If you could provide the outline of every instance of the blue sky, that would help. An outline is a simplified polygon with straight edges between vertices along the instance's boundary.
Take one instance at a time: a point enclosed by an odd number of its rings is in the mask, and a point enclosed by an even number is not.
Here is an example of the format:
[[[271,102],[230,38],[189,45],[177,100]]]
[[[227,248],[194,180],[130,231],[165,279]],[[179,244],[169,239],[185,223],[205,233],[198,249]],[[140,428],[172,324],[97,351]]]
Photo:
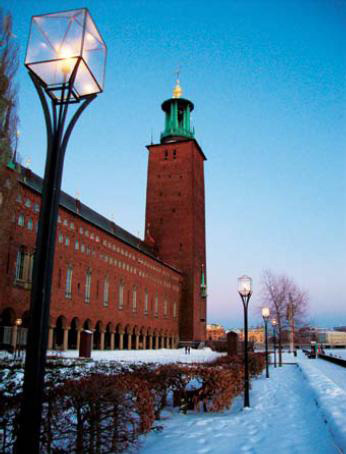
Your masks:
[[[236,291],[237,277],[245,273],[254,278],[254,295],[250,305],[250,324],[258,321],[254,309],[260,303],[261,277],[264,270],[287,274],[310,294],[310,320],[321,326],[346,325],[346,224],[345,220],[346,198],[345,118],[346,108],[346,2],[335,0],[264,1],[142,0],[86,0],[82,2],[66,0],[9,0],[6,6],[13,14],[15,32],[20,48],[21,65],[18,74],[20,90],[20,138],[19,151],[25,161],[30,157],[32,170],[42,175],[45,157],[45,129],[40,104],[23,65],[31,15],[87,6],[108,45],[108,55],[105,91],[84,113],[73,133],[65,161],[63,189],[73,195],[79,192],[81,200],[131,232],[143,236],[144,224],[147,158],[145,146],[153,138],[157,143],[164,124],[161,102],[171,96],[177,65],[181,66],[181,81],[185,96],[194,102],[193,122],[198,140],[208,159],[205,165],[206,189],[208,291],[208,322],[221,322],[229,327],[242,325],[242,306]]]

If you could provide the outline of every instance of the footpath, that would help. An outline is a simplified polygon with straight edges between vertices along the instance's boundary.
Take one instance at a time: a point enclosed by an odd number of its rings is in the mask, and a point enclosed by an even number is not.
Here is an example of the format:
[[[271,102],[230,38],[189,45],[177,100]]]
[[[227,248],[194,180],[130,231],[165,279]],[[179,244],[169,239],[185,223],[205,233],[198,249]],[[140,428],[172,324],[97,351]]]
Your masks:
[[[270,379],[263,375],[252,382],[252,388],[250,392],[250,408],[244,410],[241,396],[236,398],[230,410],[223,413],[180,414],[172,409],[165,412],[163,421],[157,422],[163,426],[163,430],[153,432],[142,438],[139,454],[207,454],[211,453],[226,454],[237,454],[242,453],[265,454],[274,452],[278,454],[321,454],[346,453],[346,390],[342,385],[346,386],[346,370],[334,365],[334,373],[328,362],[325,368],[328,372],[324,374],[324,361],[307,359],[300,351],[296,358],[289,354],[284,354],[284,361],[298,364],[287,364],[280,368],[270,367]]]

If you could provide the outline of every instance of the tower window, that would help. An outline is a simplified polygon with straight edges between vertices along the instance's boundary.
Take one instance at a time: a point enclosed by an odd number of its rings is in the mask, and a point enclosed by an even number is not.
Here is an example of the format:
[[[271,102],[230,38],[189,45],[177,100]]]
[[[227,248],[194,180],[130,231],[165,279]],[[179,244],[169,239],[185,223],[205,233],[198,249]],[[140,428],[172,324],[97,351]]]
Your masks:
[[[164,159],[167,160],[168,158],[168,152],[166,149],[164,152]]]
[[[173,150],[173,159],[176,159],[176,150]]]

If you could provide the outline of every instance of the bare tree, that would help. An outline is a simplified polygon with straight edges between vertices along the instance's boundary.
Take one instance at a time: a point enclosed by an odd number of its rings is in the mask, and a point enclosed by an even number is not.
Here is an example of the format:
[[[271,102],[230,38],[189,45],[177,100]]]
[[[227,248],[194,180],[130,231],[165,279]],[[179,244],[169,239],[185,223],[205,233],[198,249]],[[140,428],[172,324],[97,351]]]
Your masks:
[[[282,345],[283,333],[289,326],[292,338],[293,339],[295,328],[303,325],[307,312],[307,307],[308,299],[307,294],[298,287],[294,281],[285,275],[276,275],[270,271],[265,271],[263,277],[263,283],[262,296],[263,304],[269,307],[272,317],[276,319],[279,345],[279,365],[282,366]]]
[[[17,87],[15,81],[15,76],[18,66],[18,46],[15,40],[15,37],[12,32],[12,18],[10,14],[6,14],[0,7],[0,155],[2,160],[7,159],[12,156],[17,146],[18,136],[17,132],[18,128],[17,103]]]

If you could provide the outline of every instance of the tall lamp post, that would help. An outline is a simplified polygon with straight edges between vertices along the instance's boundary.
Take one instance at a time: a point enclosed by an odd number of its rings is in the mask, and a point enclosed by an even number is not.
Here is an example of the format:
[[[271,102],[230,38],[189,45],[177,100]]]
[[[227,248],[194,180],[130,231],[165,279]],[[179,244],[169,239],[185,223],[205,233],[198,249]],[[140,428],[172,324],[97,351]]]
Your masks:
[[[268,307],[264,307],[263,309],[262,307],[262,316],[264,321],[265,331],[265,344],[266,364],[266,378],[269,378],[269,374],[268,355],[268,331],[267,326],[270,315],[270,311]]]
[[[32,17],[30,33],[27,49],[25,64],[39,97],[44,113],[47,135],[47,153],[42,192],[42,198],[37,237],[33,274],[27,347],[24,376],[23,393],[18,435],[15,452],[21,454],[27,453],[29,448],[31,454],[40,454],[40,430],[48,333],[48,326],[56,228],[64,157],[70,135],[83,110],[103,91],[106,54],[106,46],[87,9],[79,9]],[[67,124],[67,112],[71,103],[77,106]]]
[[[16,338],[16,342],[14,359],[20,358],[21,342],[21,330],[22,320],[21,318],[17,318],[15,321],[16,327],[17,327]]]
[[[272,323],[274,338],[274,366],[276,369],[277,365],[276,348],[276,329],[277,323],[276,319],[272,319]]]
[[[249,276],[243,275],[238,280],[238,291],[240,296],[242,300],[244,311],[244,407],[250,407],[249,394],[249,375],[248,352],[248,306],[252,293],[252,280]]]

